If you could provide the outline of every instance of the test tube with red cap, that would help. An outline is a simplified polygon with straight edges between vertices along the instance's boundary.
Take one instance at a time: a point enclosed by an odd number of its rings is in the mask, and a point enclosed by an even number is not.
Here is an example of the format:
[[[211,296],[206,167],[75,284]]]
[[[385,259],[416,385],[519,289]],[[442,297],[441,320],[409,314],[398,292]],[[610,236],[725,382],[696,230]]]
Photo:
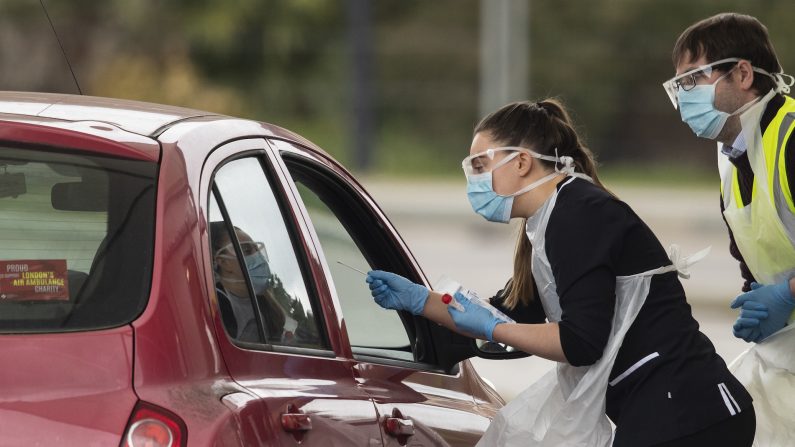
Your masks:
[[[464,307],[458,302],[449,294],[445,293],[446,294],[443,294],[441,298],[443,303],[452,307],[461,312],[465,312],[466,311]]]

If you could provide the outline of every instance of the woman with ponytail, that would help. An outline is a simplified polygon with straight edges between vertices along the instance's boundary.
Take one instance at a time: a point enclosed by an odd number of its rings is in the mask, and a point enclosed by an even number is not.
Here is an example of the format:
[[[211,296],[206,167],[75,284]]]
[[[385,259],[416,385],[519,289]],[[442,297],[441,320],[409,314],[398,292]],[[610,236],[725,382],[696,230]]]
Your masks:
[[[519,102],[506,105],[483,119],[476,128],[469,155],[463,161],[469,199],[474,211],[490,221],[506,223],[512,218],[524,219],[525,229],[516,246],[513,277],[491,303],[517,321],[508,322],[456,292],[452,306],[450,298],[388,272],[369,271],[367,281],[378,305],[422,315],[458,332],[500,343],[558,362],[557,367],[501,410],[478,446],[752,446],[756,419],[750,395],[731,374],[693,318],[678,276],[688,277],[687,268],[696,260],[680,257],[675,249],[669,258],[657,238],[633,210],[600,184],[592,154],[579,138],[566,111],[559,102],[549,99],[538,102]]]

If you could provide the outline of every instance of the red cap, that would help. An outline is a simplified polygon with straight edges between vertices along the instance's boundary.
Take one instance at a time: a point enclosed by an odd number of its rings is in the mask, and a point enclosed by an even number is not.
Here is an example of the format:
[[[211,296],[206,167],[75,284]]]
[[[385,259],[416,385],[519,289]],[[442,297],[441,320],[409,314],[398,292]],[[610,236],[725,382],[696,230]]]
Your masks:
[[[444,293],[446,294],[442,295],[441,299],[444,304],[448,304],[452,301],[452,297],[450,294]]]

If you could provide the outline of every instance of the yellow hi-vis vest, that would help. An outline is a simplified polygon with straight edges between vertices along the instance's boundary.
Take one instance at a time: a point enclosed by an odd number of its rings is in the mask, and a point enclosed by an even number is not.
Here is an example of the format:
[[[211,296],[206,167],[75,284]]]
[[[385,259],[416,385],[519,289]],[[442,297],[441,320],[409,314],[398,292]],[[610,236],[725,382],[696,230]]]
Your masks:
[[[762,135],[759,126],[760,110],[746,119],[746,114],[741,115],[743,135],[748,143],[749,161],[754,172],[754,179],[751,202],[743,208],[737,181],[737,171],[725,155],[720,157],[723,185],[723,203],[732,206],[724,211],[744,260],[757,281],[763,284],[771,284],[786,280],[795,274],[795,250],[793,243],[795,232],[795,209],[786,172],[785,150],[787,141],[792,137],[795,106],[793,99],[785,96],[785,101]],[[795,430],[795,400],[791,399],[795,374],[795,358],[792,348],[795,344],[795,327],[792,313],[787,326],[740,355],[730,366],[730,370],[746,388],[757,404],[757,425],[754,446],[791,446]],[[766,107],[769,94],[760,102],[762,111]]]
[[[751,203],[744,205],[740,193],[737,168],[719,151],[719,165],[721,173],[724,215],[746,264],[756,280],[762,284],[773,284],[795,276],[795,206],[786,172],[785,147],[795,127],[795,100],[785,96],[785,101],[762,135],[759,123],[763,112],[775,93],[771,91],[755,105],[741,115],[743,136],[748,146],[747,152],[754,175]]]

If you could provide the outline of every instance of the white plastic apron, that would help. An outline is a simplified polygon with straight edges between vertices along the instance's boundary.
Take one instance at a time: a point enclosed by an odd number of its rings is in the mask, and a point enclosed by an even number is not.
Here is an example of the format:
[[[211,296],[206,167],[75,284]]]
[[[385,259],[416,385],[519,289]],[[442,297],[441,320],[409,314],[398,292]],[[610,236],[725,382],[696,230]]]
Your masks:
[[[739,209],[733,201],[731,161],[719,151],[719,166],[724,187],[723,194],[726,220],[732,231],[737,246],[754,278],[761,284],[773,284],[781,282],[795,274],[795,249],[772,201],[774,196],[769,190],[768,173],[759,122],[762,114],[771,96],[772,92],[741,116],[742,131],[748,145],[747,153],[755,177],[752,201],[748,206]],[[795,332],[791,324],[759,344],[753,346],[732,362],[729,369],[747,389],[753,398],[757,419],[756,437],[753,446],[766,447],[795,445]]]
[[[635,275],[616,277],[616,304],[611,331],[606,348],[600,360],[589,366],[575,367],[562,362],[500,410],[477,446],[482,447],[520,447],[534,446],[601,447],[610,445],[613,433],[611,424],[605,413],[608,379],[623,339],[647,297],[653,275],[678,270],[685,276],[687,267],[705,255],[706,251],[694,256],[692,261],[674,256],[674,265],[665,266]],[[527,234],[533,244],[532,269],[543,307],[550,322],[560,321],[561,310],[552,271],[546,255],[544,237],[548,220],[557,200],[558,190],[527,223]],[[561,190],[574,179],[570,179],[561,186]]]

